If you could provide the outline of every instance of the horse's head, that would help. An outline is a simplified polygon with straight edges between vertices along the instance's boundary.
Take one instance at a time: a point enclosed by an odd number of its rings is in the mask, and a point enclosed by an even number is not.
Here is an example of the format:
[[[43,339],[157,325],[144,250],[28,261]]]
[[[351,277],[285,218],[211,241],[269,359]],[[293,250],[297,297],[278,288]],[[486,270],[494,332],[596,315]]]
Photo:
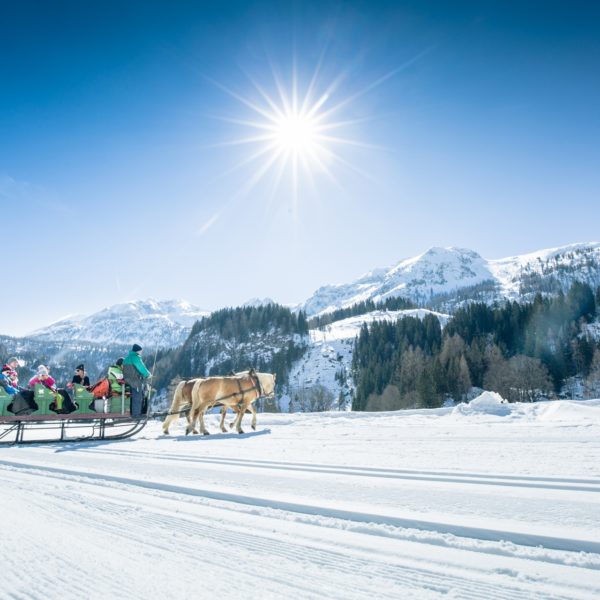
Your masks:
[[[255,374],[259,379],[263,397],[271,398],[275,396],[275,392],[276,374],[266,373],[261,373],[259,372]]]

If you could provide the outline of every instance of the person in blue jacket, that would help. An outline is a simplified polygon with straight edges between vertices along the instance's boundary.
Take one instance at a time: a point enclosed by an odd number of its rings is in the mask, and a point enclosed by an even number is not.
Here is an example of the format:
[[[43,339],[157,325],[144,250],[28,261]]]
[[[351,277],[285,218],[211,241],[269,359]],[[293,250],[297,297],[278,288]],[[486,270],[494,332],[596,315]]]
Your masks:
[[[145,365],[140,355],[142,351],[142,347],[135,343],[123,361],[123,378],[129,385],[131,389],[131,415],[138,418],[142,413],[143,400],[144,394],[144,381],[152,375]]]
[[[18,394],[19,390],[13,386],[10,377],[12,369],[9,365],[4,365],[0,374],[0,385],[8,394],[13,395]]]

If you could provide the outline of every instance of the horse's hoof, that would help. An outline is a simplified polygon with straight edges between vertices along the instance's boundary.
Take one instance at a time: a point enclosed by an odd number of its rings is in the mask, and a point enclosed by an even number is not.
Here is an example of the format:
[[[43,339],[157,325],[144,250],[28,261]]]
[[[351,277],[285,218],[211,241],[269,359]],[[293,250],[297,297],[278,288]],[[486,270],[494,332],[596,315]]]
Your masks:
[[[256,431],[256,426],[253,425],[251,426],[254,431]]]
[[[238,434],[244,434],[244,431],[240,429],[238,432]]]
[[[185,434],[186,436],[190,434],[191,432],[188,430],[186,430]]]
[[[199,432],[198,431],[194,429],[193,432],[193,434],[198,434]]]
[[[163,431],[164,436],[165,435],[169,435],[169,431]]]
[[[202,433],[204,434],[203,435],[207,436],[210,435],[210,432],[206,431]]]

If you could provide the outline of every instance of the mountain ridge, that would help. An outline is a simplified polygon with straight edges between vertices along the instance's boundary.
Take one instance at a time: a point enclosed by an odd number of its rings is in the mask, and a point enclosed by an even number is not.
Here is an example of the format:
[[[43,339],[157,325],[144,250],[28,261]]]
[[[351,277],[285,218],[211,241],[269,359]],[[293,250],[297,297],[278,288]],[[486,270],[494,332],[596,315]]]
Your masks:
[[[466,301],[475,299],[490,302],[508,300],[529,300],[538,292],[551,294],[566,290],[576,280],[582,280],[595,287],[600,285],[600,242],[586,242],[539,250],[525,254],[489,260],[470,249],[452,246],[446,248],[435,246],[418,255],[403,259],[389,267],[372,269],[349,283],[333,284],[320,287],[308,299],[294,307],[295,311],[304,310],[309,317],[321,315],[367,300],[378,302],[395,297],[405,297],[418,305],[449,312]],[[195,321],[210,314],[184,300],[161,300],[147,299],[116,304],[90,315],[69,316],[24,336],[34,339],[53,341],[84,341],[121,344],[137,341],[145,346],[172,347],[182,344],[188,336]],[[268,298],[251,298],[243,306],[257,306],[275,302]]]
[[[449,296],[466,288],[490,284],[489,301],[528,299],[536,292],[565,290],[576,279],[583,280],[595,286],[600,285],[600,242],[589,242],[572,244],[499,259],[485,259],[473,250],[451,246],[446,248],[433,247],[416,256],[400,260],[391,267],[373,269],[349,283],[322,286],[308,299],[298,307],[306,312],[308,316],[317,316],[367,300],[380,301],[391,297],[402,296],[424,306],[437,296]]]

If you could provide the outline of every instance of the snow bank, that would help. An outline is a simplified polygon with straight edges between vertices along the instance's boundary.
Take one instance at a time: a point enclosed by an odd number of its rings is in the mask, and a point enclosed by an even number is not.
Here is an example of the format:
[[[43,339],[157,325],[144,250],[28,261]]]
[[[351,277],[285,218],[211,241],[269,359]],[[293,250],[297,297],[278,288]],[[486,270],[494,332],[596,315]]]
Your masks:
[[[577,423],[586,426],[594,424],[600,424],[600,400],[566,401],[555,401],[540,403],[537,416],[538,420],[545,422],[566,423]]]
[[[475,414],[489,414],[497,416],[506,416],[510,414],[511,410],[507,402],[498,393],[485,391],[469,403],[462,403],[456,406],[452,412],[454,415],[458,414],[468,416]]]

